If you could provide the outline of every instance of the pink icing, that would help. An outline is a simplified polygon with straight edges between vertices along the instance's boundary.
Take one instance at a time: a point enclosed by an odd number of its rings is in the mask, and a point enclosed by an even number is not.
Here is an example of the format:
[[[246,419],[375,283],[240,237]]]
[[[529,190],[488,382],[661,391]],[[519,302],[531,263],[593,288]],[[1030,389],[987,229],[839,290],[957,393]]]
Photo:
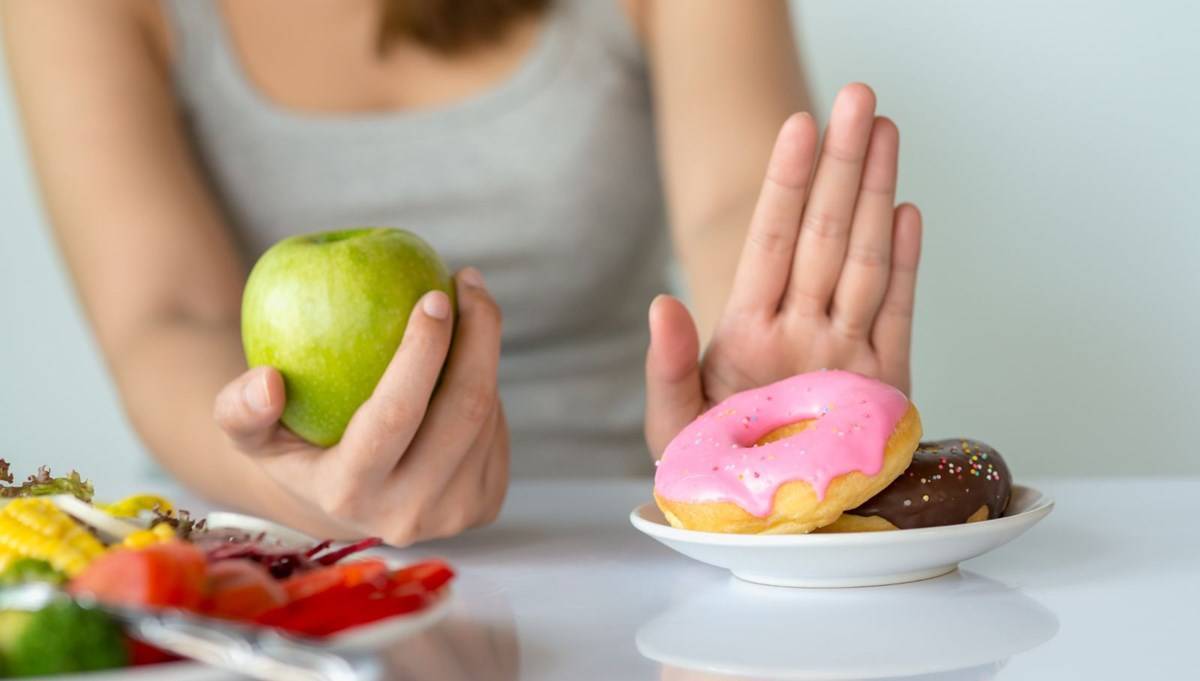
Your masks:
[[[908,398],[894,387],[854,373],[837,370],[824,370],[795,376],[763,387],[736,394],[715,406],[683,429],[669,444],[659,462],[655,478],[655,491],[665,499],[684,502],[732,502],[759,518],[770,515],[776,491],[785,482],[800,480],[810,483],[821,500],[831,480],[855,470],[873,476],[882,468],[886,443],[908,408]],[[758,446],[754,443],[773,430],[806,419],[816,419],[807,429],[784,439]]]

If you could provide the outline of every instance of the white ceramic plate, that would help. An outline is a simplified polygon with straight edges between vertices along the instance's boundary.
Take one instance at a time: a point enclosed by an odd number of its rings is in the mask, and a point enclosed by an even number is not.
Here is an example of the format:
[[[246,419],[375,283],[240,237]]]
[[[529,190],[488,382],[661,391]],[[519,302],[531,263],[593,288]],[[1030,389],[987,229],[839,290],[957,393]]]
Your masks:
[[[1053,507],[1053,500],[1032,488],[1015,484],[1008,511],[1004,517],[975,523],[920,529],[873,532],[794,535],[747,535],[701,532],[670,527],[653,501],[635,508],[629,519],[636,528],[676,551],[702,562],[727,569],[743,580],[767,585],[801,587],[858,587],[909,582],[938,576],[954,570],[960,562],[980,555],[1009,542],[1046,516]]]
[[[206,527],[213,529],[225,529],[240,530],[250,533],[264,533],[283,544],[291,546],[302,546],[315,544],[318,540],[306,534],[294,529],[260,517],[231,512],[213,512],[205,516]]]

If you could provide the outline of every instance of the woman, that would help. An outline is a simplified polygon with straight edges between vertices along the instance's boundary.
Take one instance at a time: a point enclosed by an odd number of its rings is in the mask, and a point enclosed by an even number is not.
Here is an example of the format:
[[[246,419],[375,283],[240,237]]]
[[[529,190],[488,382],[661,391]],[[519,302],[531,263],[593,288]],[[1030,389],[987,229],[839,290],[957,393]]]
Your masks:
[[[785,2],[714,3],[701,10],[679,0],[345,0],[259,0],[255,2],[4,0],[5,43],[34,161],[56,235],[132,422],[161,463],[187,484],[215,500],[287,522],[318,536],[379,535],[396,544],[452,534],[495,518],[506,492],[510,445],[517,474],[624,474],[646,468],[641,437],[656,455],[679,428],[715,399],[807,369],[834,365],[873,374],[908,390],[908,347],[921,218],[913,206],[894,207],[898,135],[894,125],[874,114],[874,96],[864,85],[849,86],[838,96],[822,146],[806,107]],[[458,270],[457,324],[444,293],[424,296],[383,379],[336,446],[320,451],[277,424],[286,399],[282,377],[270,367],[246,371],[238,333],[240,294],[248,266],[269,244],[288,234],[358,224],[400,225],[422,233]],[[687,277],[699,327],[681,302],[663,295],[668,233]],[[644,414],[641,358],[646,342]],[[700,363],[700,336],[711,339]]]

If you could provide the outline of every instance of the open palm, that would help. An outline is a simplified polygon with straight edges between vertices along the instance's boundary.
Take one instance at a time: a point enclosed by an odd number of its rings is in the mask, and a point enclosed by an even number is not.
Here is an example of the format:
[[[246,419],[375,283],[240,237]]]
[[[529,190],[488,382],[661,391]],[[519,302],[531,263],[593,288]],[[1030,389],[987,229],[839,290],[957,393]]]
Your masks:
[[[734,393],[820,367],[846,369],[875,377],[908,392],[910,388],[909,354],[916,273],[921,241],[921,217],[914,205],[895,205],[899,131],[889,119],[875,116],[875,96],[867,86],[855,83],[839,92],[818,158],[817,126],[809,114],[794,114],[781,129],[743,249],[730,299],[701,361],[695,326],[685,306],[669,296],[660,296],[650,307],[651,345],[647,359],[646,437],[656,457],[683,426],[713,404]]]

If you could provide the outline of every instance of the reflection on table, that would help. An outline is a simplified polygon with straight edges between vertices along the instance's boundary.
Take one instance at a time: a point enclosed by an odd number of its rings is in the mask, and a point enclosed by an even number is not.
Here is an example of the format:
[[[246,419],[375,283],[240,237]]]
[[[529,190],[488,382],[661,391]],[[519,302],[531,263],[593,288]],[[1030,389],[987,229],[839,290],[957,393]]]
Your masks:
[[[433,627],[401,641],[382,653],[386,664],[388,681],[400,681],[436,679],[440,681],[464,681],[482,679],[501,681],[515,681],[519,676],[519,647],[512,608],[499,589],[474,588],[455,592],[455,600],[445,618]]]
[[[970,572],[960,571],[936,579],[894,586],[853,589],[807,590],[760,586],[731,579],[685,598],[643,625],[636,634],[637,648],[644,656],[661,664],[663,681],[720,681],[771,679],[908,679],[926,681],[974,681],[993,678],[1007,659],[1049,641],[1058,630],[1058,619],[1048,609],[1014,588]]]

